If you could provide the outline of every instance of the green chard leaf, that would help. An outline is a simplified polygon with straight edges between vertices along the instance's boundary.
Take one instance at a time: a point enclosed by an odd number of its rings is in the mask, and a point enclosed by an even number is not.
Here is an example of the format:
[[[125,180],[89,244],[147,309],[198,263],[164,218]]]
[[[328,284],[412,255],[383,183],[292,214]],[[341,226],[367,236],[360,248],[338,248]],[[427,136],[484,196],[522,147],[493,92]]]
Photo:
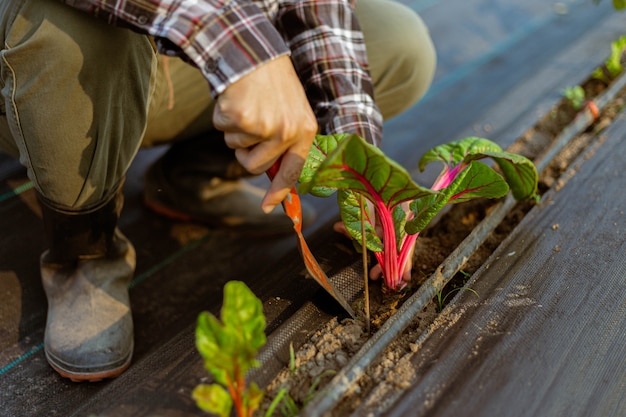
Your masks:
[[[392,213],[392,217],[394,225],[395,230],[396,242],[396,246],[398,250],[401,248],[401,244],[406,234],[407,215],[405,211],[400,204],[399,206],[394,207]]]
[[[263,314],[261,301],[256,297],[244,283],[239,281],[229,281],[224,287],[224,299],[221,311],[222,322],[209,312],[203,312],[199,314],[196,327],[196,347],[203,358],[205,367],[218,383],[225,387],[232,386],[233,381],[241,381],[249,369],[258,365],[256,358],[258,351],[266,342],[265,327],[265,318]],[[198,392],[194,391],[194,398],[200,399],[204,405],[213,407],[213,401],[223,401],[222,392],[214,386],[205,386],[199,385]],[[254,388],[249,392],[254,394]],[[257,399],[251,399],[255,404]],[[204,407],[198,402],[199,407]]]
[[[508,184],[515,199],[520,200],[528,200],[537,198],[538,181],[538,173],[535,166],[532,161],[525,157],[520,155],[501,151],[503,152],[485,152],[481,155],[492,158],[498,165],[505,179]]]
[[[477,161],[472,161],[448,188],[451,192],[449,203],[459,203],[468,201],[477,198],[499,198],[507,194],[509,187],[504,179],[495,171],[485,164]]]
[[[249,353],[254,358],[259,349],[266,343],[266,337],[264,332],[266,324],[262,309],[262,303],[250,290],[243,282],[237,281],[229,281],[224,288],[224,303],[221,312],[221,317],[226,328],[232,329],[236,332],[237,342],[242,344],[246,349],[246,353]],[[247,363],[250,365],[246,370],[253,366],[257,365],[254,359]]]
[[[345,190],[340,190],[337,197],[342,221],[357,245],[361,243],[361,217],[359,199],[358,194]],[[380,252],[384,249],[382,241],[376,232],[370,221],[365,222],[366,245],[368,249],[374,252]],[[370,212],[366,204],[366,219],[372,218],[375,214]]]
[[[197,385],[192,393],[192,398],[195,400],[198,407],[204,411],[223,417],[229,417],[232,407],[232,400],[228,392],[222,386],[215,384],[208,385],[204,384]]]
[[[345,134],[336,134],[334,135],[317,135],[312,145],[311,149],[303,167],[299,180],[299,184],[304,184],[301,188],[306,187],[311,181],[315,173],[327,157],[329,153],[333,151],[339,143],[351,135]],[[317,197],[327,197],[333,194],[337,189],[320,186],[310,187],[308,192]]]
[[[492,158],[498,165],[515,198],[521,200],[536,198],[538,179],[538,174],[535,166],[527,157],[503,151],[500,146],[487,139],[476,137],[469,137],[462,140],[438,146],[430,150],[420,159],[419,168],[422,172],[428,162],[440,161],[449,166],[455,166],[459,164],[468,164],[473,161],[485,158]]]
[[[505,180],[501,176],[486,165],[480,162],[473,161],[458,174],[453,182],[447,187],[441,190],[439,195],[435,196],[430,196],[413,201],[410,205],[410,210],[414,215],[413,219],[407,222],[406,229],[407,233],[414,234],[422,231],[439,211],[447,204],[465,202],[475,198],[498,198],[504,196],[508,192],[509,188]]]
[[[383,202],[387,207],[391,208],[403,202],[436,193],[415,183],[406,170],[394,161],[386,157],[383,152],[357,135],[353,134],[337,143],[337,146],[320,165],[315,173],[309,177],[310,181],[299,184],[299,191],[303,193],[309,192],[314,187],[325,187],[345,190],[349,189],[362,194],[369,200],[376,204]]]
[[[264,394],[263,390],[260,389],[256,383],[252,382],[249,387],[246,393],[245,399],[246,403],[248,409],[253,410],[257,410],[261,404]]]
[[[214,316],[207,312],[201,312],[198,318],[196,329],[196,345],[198,350],[205,360],[204,362],[205,368],[213,375],[217,382],[225,385],[227,380],[226,375],[232,373],[234,367],[231,358],[232,354],[231,349],[232,344],[226,340],[228,335],[219,322]]]
[[[414,234],[419,233],[424,230],[429,223],[448,202],[452,190],[448,193],[445,188],[439,194],[427,196],[413,201],[410,203],[409,207],[414,216],[411,220],[407,222],[405,229],[408,234]]]
[[[468,163],[471,159],[479,159],[471,156],[486,152],[499,152],[503,150],[498,145],[487,139],[476,137],[469,137],[461,140],[452,142],[434,147],[423,155],[419,162],[419,168],[421,172],[429,162],[439,161],[448,166],[455,166],[462,162]]]

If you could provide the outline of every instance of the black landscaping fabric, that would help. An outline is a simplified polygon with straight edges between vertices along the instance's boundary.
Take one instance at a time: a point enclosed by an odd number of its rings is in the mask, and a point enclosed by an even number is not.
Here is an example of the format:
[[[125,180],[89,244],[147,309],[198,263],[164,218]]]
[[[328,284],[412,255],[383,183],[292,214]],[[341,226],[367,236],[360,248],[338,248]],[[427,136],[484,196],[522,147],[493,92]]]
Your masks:
[[[202,415],[189,398],[191,391],[206,375],[192,341],[195,319],[200,311],[220,312],[223,283],[233,279],[244,280],[268,307],[270,333],[284,323],[292,313],[311,299],[319,309],[319,316],[338,314],[335,304],[306,277],[292,236],[269,239],[251,239],[197,226],[170,222],[146,210],[141,203],[142,174],[163,149],[141,150],[129,173],[125,187],[126,203],[119,226],[136,245],[138,260],[137,274],[131,290],[136,348],[132,367],[120,377],[109,382],[75,384],[58,377],[46,363],[42,349],[46,302],[39,279],[38,260],[44,247],[39,213],[32,186],[19,164],[0,153],[0,416],[175,416]],[[431,146],[471,135],[485,136],[507,147],[558,101],[563,88],[581,83],[608,54],[611,41],[624,33],[624,15],[616,14],[608,1],[597,6],[591,1],[568,2],[569,13],[557,15],[544,0],[513,1],[509,0],[454,0],[427,2],[428,8],[407,0],[403,3],[421,12],[438,47],[439,70],[431,91],[419,104],[385,125],[384,151],[415,173],[418,159]],[[609,269],[609,262],[624,256],[624,246],[610,246],[610,240],[600,239],[585,253],[577,243],[598,232],[588,224],[610,219],[602,205],[589,205],[580,213],[576,202],[553,215],[560,229],[535,229],[537,241],[550,232],[553,239],[568,233],[566,225],[573,222],[584,231],[561,242],[561,252],[550,251],[550,257],[531,246],[523,252],[521,240],[517,255],[506,258],[510,262],[518,260],[511,268],[541,267],[543,292],[535,295],[534,288],[507,287],[500,291],[501,302],[523,303],[528,297],[537,303],[517,306],[513,317],[499,317],[498,326],[525,322],[526,313],[533,311],[563,348],[558,353],[533,350],[529,341],[521,353],[514,343],[500,353],[513,366],[530,351],[537,360],[558,361],[563,377],[553,374],[554,380],[523,381],[553,388],[547,394],[567,385],[574,405],[592,396],[605,402],[596,406],[619,406],[611,398],[617,376],[590,382],[584,388],[571,379],[581,367],[610,365],[618,371],[617,356],[622,346],[610,347],[598,329],[613,324],[623,330],[624,299],[617,292],[590,286],[591,282],[611,283],[620,269]],[[353,252],[350,244],[329,230],[337,212],[333,199],[314,200],[320,219],[306,232],[312,250],[330,271],[355,262],[361,256]],[[543,269],[557,264],[540,262],[563,260],[571,253],[575,262],[567,273],[587,272],[589,282],[564,282],[558,288]],[[572,347],[573,342],[595,331],[599,351],[606,351],[606,364]],[[608,185],[601,183],[592,195],[600,201],[623,204],[623,190],[614,189],[611,196],[603,194]],[[576,293],[580,302],[571,310],[553,312],[559,298]],[[468,380],[461,375],[451,384],[468,387],[470,397],[481,391],[468,370]],[[615,297],[613,316],[606,311],[605,297]],[[463,350],[464,338],[460,337],[445,348]],[[518,376],[510,373],[498,381],[497,387]],[[432,178],[428,172],[417,179],[427,186]],[[542,403],[542,398],[532,398],[531,407]],[[520,415],[533,415],[525,409],[514,411]],[[458,401],[474,404],[462,394]],[[572,328],[559,324],[559,316]],[[593,271],[582,264],[598,266]],[[486,342],[477,351],[485,353]],[[518,261],[523,254],[528,264]],[[425,393],[436,387],[424,386]],[[475,415],[466,411],[456,415]],[[556,415],[540,412],[534,415]]]
[[[561,189],[548,193],[467,284],[479,295],[466,291],[450,310],[444,312],[438,328],[422,343],[411,361],[416,378],[387,416],[548,416],[591,417],[624,416],[626,412],[626,201],[624,169],[626,165],[626,115],[621,115],[598,140],[587,154],[580,158],[564,176]]]

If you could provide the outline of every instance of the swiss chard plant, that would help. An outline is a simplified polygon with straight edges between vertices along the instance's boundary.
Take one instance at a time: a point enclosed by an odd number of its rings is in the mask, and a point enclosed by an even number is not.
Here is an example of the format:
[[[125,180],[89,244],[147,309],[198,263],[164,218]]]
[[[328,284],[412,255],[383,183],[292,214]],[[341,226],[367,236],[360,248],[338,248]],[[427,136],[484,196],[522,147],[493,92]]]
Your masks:
[[[336,191],[342,220],[348,232],[359,243],[362,239],[362,222],[366,224],[364,228],[366,248],[373,252],[381,267],[386,290],[398,291],[405,286],[402,275],[418,235],[445,205],[459,203],[480,197],[493,198],[504,197],[510,190],[516,199],[531,199],[536,197],[538,176],[534,164],[525,157],[504,151],[496,144],[484,138],[471,137],[435,147],[426,153],[419,162],[419,169],[423,170],[428,163],[438,161],[444,165],[438,178],[429,189],[416,183],[405,169],[389,158],[379,149],[367,143],[358,135],[339,134],[317,137],[300,177],[298,191],[321,197],[328,197]],[[500,173],[479,160],[490,157],[498,166]],[[361,195],[369,201],[369,205],[359,205]],[[379,235],[376,224],[383,230]]]
[[[626,48],[626,36],[622,36],[611,42],[611,51],[609,56],[605,61],[603,66],[596,68],[592,74],[592,77],[608,83],[622,73],[623,69],[622,60],[623,55]]]
[[[221,314],[221,322],[209,312],[204,312],[199,315],[196,328],[196,346],[204,360],[204,366],[217,382],[211,385],[201,384],[194,389],[192,394],[199,408],[222,417],[230,417],[233,406],[238,417],[250,417],[259,406],[264,394],[255,383],[246,384],[246,374],[249,369],[258,366],[257,356],[258,350],[266,343],[265,328],[265,317],[262,311],[262,303],[242,281],[229,281],[224,288],[224,298]]]

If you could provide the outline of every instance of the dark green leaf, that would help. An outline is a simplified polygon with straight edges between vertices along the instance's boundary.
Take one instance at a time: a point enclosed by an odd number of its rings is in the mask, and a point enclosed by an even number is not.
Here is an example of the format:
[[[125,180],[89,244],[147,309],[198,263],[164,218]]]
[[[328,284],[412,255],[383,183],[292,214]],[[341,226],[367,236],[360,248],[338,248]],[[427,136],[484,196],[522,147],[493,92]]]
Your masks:
[[[504,152],[485,152],[483,156],[492,158],[498,165],[511,189],[513,196],[518,200],[526,200],[536,198],[538,183],[538,174],[535,165],[528,159],[520,155]]]
[[[477,198],[498,198],[507,194],[509,188],[505,180],[497,173],[492,169],[483,163],[476,161],[472,161],[457,178],[448,188],[446,194],[450,195],[449,203],[458,203],[467,201]]]
[[[411,202],[410,209],[413,214],[413,219],[407,222],[406,229],[407,233],[414,234],[422,231],[429,223],[436,214],[448,203],[456,203],[479,197],[494,198],[500,197],[508,191],[508,187],[501,176],[485,165],[476,161],[472,162],[456,176],[454,181],[447,187],[441,190],[439,195],[425,197]],[[449,200],[454,197],[455,199]],[[462,194],[462,196],[456,196]]]
[[[441,193],[424,197],[411,202],[409,207],[414,216],[405,226],[406,233],[411,234],[415,234],[421,232],[429,223],[432,219],[448,202],[449,196],[445,193],[446,189],[443,189]]]
[[[373,203],[383,201],[387,207],[391,208],[403,202],[435,193],[414,183],[407,171],[394,161],[386,157],[381,150],[367,143],[357,135],[350,135],[349,137],[341,141],[311,177],[308,183],[300,184],[302,192],[308,192],[311,188],[320,186],[339,189],[352,190],[362,194]]]
[[[298,190],[302,193],[305,192],[301,190],[307,189],[307,192],[318,197],[328,197],[334,193],[337,189],[319,186],[315,187],[308,186],[311,181],[313,176],[320,166],[331,152],[336,148],[338,143],[350,136],[347,134],[337,134],[333,135],[317,135],[313,143],[299,178],[299,186]]]
[[[420,161],[419,167],[422,171],[426,164],[433,161],[440,161],[449,166],[455,166],[461,163],[467,164],[473,161],[485,158],[492,158],[499,166],[515,198],[521,200],[535,198],[537,192],[538,174],[532,161],[522,156],[504,151],[496,144],[487,139],[475,137],[470,137],[459,141],[435,147],[425,154]]]
[[[461,140],[452,142],[434,147],[423,155],[419,162],[419,170],[423,171],[428,162],[439,161],[450,167],[455,166],[462,162],[468,162],[473,159],[470,155],[478,154],[490,151],[493,152],[498,152],[502,150],[499,146],[490,140],[478,137],[469,137]]]
[[[338,203],[340,208],[341,218],[346,228],[356,243],[360,245],[361,239],[361,219],[359,199],[359,195],[349,191],[341,190],[338,194]],[[371,222],[366,221],[365,225],[366,241],[366,245],[368,249],[374,252],[381,252],[383,249],[383,243],[372,226]],[[366,220],[375,214],[370,212],[366,204]]]
[[[400,251],[402,241],[406,234],[405,228],[407,220],[407,215],[404,209],[400,204],[393,209],[392,213],[392,217],[394,225],[395,230],[396,242],[396,248]]]

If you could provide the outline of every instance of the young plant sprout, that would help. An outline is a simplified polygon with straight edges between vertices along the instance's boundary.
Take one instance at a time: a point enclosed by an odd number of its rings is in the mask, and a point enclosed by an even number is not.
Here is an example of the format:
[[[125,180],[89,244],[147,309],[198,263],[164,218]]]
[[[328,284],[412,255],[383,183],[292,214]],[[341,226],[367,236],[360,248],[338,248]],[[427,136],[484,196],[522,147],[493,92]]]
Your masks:
[[[622,58],[624,51],[626,48],[626,36],[622,36],[611,42],[611,53],[604,63],[604,67],[597,67],[592,74],[592,78],[598,79],[610,84],[610,80],[615,78],[623,72]]]
[[[530,199],[536,197],[538,176],[535,166],[525,157],[503,151],[498,145],[486,139],[472,137],[433,148],[422,157],[418,165],[421,171],[429,162],[438,161],[443,163],[443,170],[430,189],[416,184],[406,170],[385,155],[381,150],[370,144],[357,135],[342,134],[317,137],[301,174],[298,191],[325,198],[336,191],[342,220],[348,232],[358,242],[362,241],[361,218],[365,220],[365,234],[366,248],[373,252],[381,268],[386,290],[400,291],[406,284],[401,277],[418,235],[445,205],[463,202],[480,197],[497,198],[504,196],[510,190],[516,199]],[[478,160],[490,157],[499,167],[501,174]],[[371,205],[359,205],[360,195],[368,200]],[[380,237],[376,230],[377,224],[382,230]]]
[[[192,395],[199,407],[203,410],[222,417],[230,417],[233,406],[238,417],[251,417],[260,404],[263,396],[262,390],[254,383],[246,384],[246,374],[248,370],[260,366],[256,358],[258,351],[266,342],[265,329],[266,322],[262,310],[262,303],[242,281],[229,281],[224,288],[224,300],[221,312],[221,322],[209,312],[202,312],[198,317],[196,331],[196,346],[204,360],[204,366],[214,378],[216,383],[210,385],[200,384],[194,390]]]
[[[570,101],[575,110],[580,110],[585,102],[585,91],[581,86],[577,85],[578,86],[571,86],[564,89],[562,93],[563,96]]]

